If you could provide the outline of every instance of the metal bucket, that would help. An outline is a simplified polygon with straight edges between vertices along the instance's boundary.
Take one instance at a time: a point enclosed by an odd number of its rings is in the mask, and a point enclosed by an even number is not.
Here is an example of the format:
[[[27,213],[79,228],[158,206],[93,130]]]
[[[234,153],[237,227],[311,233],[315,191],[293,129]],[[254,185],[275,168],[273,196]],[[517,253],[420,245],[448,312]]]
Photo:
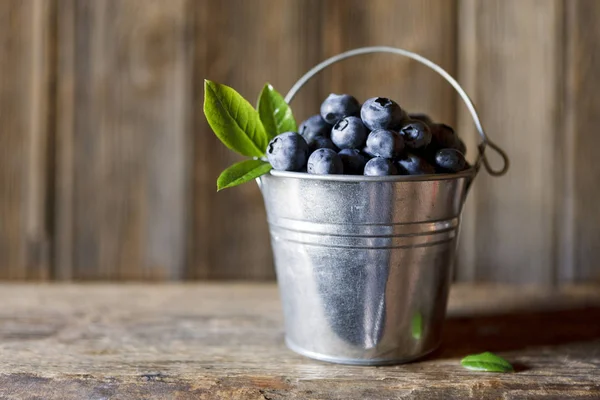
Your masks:
[[[406,50],[384,47],[357,49],[331,58],[309,71],[285,97],[289,103],[299,88],[319,71],[331,64],[354,55],[376,52],[388,52],[408,56],[440,72],[459,92],[473,116],[477,128],[483,140],[479,148],[479,157],[473,168],[458,174],[446,175],[373,177],[334,175],[322,176],[291,172],[274,171],[257,179],[264,198],[285,321],[286,343],[292,350],[311,358],[338,363],[368,365],[394,364],[413,360],[431,352],[439,345],[455,255],[462,207],[469,187],[482,162],[493,175],[501,175],[508,169],[508,160],[505,154],[486,137],[473,106],[468,97],[452,77],[432,62]],[[485,145],[495,148],[505,161],[501,171],[493,171],[484,157]]]

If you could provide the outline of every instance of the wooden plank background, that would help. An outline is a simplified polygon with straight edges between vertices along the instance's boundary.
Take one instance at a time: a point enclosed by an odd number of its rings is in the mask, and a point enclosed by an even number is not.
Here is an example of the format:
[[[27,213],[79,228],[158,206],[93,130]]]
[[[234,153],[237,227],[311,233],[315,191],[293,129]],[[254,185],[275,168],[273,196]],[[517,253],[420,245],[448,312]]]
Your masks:
[[[326,57],[359,46],[389,44],[422,53],[458,77],[476,103],[489,134],[511,155],[512,169],[500,180],[480,174],[465,207],[456,280],[553,284],[577,281],[600,280],[600,212],[597,206],[600,167],[593,156],[600,143],[595,131],[600,124],[599,76],[600,66],[600,2],[593,0],[281,0],[5,0],[0,3],[0,278],[73,280],[272,279],[274,275],[265,215],[259,190],[251,184],[216,194],[215,180],[221,170],[239,158],[222,147],[210,131],[202,113],[204,77],[233,86],[253,102],[265,81],[285,92],[303,72]],[[361,99],[377,95],[392,96],[408,109],[428,112],[437,119],[455,125],[473,150],[477,139],[464,107],[443,80],[413,61],[384,55],[360,57],[328,70],[305,88],[292,105],[299,120],[311,115],[328,92],[351,92]]]

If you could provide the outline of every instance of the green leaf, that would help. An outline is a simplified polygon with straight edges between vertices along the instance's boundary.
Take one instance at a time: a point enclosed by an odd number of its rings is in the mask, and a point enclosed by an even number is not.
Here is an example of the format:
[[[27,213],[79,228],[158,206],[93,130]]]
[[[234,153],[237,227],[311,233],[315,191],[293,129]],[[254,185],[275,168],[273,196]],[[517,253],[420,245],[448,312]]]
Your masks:
[[[411,326],[412,336],[414,339],[418,340],[421,338],[422,332],[422,317],[421,313],[417,312],[412,318],[411,322]]]
[[[461,360],[461,365],[467,369],[476,371],[499,372],[505,373],[514,371],[513,366],[508,362],[502,358],[490,352],[484,352],[484,353],[473,355],[469,355]]]
[[[296,121],[293,116],[291,109],[284,99],[268,82],[264,87],[259,97],[257,107],[260,118],[270,139],[284,132],[292,131],[296,133],[297,129]]]
[[[217,181],[217,190],[219,191],[223,189],[239,185],[254,179],[269,172],[272,168],[270,163],[260,160],[247,160],[234,164],[221,173]]]
[[[256,111],[240,94],[230,87],[213,82],[209,80],[205,80],[204,112],[208,122],[217,137],[229,148],[245,156],[258,157],[264,155],[269,141],[268,137]]]

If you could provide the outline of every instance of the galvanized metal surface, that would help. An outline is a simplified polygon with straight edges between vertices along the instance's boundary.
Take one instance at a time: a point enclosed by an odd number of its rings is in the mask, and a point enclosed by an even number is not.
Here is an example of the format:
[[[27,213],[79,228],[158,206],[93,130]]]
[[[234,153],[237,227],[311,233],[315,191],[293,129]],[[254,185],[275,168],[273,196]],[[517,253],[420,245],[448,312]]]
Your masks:
[[[286,342],[291,349],[312,358],[341,363],[370,365],[396,363],[413,360],[435,349],[439,343],[455,253],[461,210],[469,183],[476,176],[473,169],[457,175],[443,175],[436,179],[395,176],[391,177],[317,176],[305,174],[274,171],[258,179],[265,201],[280,292],[284,311]]]

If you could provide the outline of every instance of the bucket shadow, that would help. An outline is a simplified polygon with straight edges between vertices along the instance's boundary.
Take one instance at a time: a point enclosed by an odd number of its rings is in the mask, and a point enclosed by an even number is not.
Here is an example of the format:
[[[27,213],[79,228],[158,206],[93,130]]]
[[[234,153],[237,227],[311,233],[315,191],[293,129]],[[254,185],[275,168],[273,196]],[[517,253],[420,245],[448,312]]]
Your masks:
[[[433,359],[463,357],[467,355],[486,351],[497,352],[514,351],[538,347],[559,346],[576,343],[595,342],[594,346],[600,346],[600,307],[583,307],[551,311],[526,311],[501,314],[453,317],[451,316],[445,321],[442,346],[428,358]]]

